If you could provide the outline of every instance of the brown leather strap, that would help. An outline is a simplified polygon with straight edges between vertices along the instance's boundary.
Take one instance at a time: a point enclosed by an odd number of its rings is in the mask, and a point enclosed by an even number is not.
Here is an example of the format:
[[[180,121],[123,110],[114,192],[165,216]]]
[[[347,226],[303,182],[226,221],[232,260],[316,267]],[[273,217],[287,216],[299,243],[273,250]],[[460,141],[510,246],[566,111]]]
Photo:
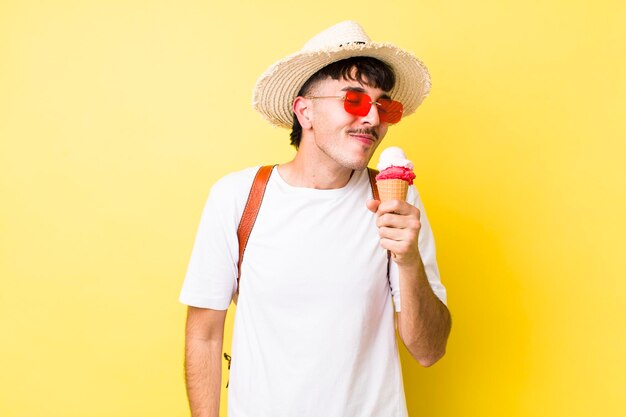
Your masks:
[[[376,178],[375,180],[376,175],[380,172],[376,170],[368,167],[369,178],[373,196],[375,201],[376,200],[380,200],[377,187],[376,184]]]
[[[239,258],[237,267],[238,271],[237,279],[238,285],[241,272],[241,268],[243,257],[248,241],[251,232],[257,217],[266,188],[274,166],[270,165],[262,166],[258,171],[254,179],[240,222],[237,232],[239,247]]]

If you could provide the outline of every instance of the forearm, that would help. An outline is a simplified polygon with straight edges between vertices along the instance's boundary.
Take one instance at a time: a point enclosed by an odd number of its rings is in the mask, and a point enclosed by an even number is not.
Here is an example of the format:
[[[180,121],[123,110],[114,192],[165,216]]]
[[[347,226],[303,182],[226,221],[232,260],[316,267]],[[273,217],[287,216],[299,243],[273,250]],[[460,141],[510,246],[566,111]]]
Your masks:
[[[418,257],[417,261],[411,265],[399,266],[401,311],[398,315],[398,330],[403,342],[412,356],[424,366],[431,366],[444,355],[447,341],[451,326],[451,319],[447,307],[437,298],[429,284],[426,275],[421,259]]]
[[[185,358],[185,368],[187,393],[189,401],[192,417],[219,417],[221,374],[221,364],[222,340],[208,340],[188,335],[186,339]]]

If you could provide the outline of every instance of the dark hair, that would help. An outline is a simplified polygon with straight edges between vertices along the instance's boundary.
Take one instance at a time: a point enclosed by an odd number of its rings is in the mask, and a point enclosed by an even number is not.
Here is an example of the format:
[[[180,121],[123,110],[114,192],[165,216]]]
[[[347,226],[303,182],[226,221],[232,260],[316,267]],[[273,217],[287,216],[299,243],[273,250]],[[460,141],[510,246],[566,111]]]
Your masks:
[[[337,80],[341,79],[357,81],[375,88],[379,88],[385,91],[389,91],[395,86],[395,74],[389,65],[375,58],[362,56],[344,59],[333,63],[321,69],[311,76],[304,84],[296,96],[304,96],[308,94],[317,83],[325,79],[330,78]],[[291,144],[298,150],[300,144],[302,133],[302,128],[295,114],[294,113],[292,130],[290,134]]]

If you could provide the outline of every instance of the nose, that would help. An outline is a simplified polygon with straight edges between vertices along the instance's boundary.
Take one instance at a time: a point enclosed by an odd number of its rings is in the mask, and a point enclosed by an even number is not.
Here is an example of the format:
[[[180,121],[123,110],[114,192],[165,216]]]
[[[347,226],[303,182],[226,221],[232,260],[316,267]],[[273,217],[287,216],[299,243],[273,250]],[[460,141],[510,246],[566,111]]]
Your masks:
[[[368,114],[362,117],[362,121],[373,126],[377,126],[380,124],[380,120],[378,110],[378,103],[374,102],[372,102]]]

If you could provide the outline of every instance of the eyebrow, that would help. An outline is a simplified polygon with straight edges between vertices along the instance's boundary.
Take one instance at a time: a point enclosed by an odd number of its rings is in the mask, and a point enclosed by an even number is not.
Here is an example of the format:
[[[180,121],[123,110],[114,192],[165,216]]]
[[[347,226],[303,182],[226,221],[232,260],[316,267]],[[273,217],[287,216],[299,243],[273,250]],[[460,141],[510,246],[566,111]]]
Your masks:
[[[344,88],[340,91],[354,91],[359,92],[366,93],[365,89],[361,87],[351,86],[349,86]],[[384,93],[379,98],[387,99],[391,99],[391,98],[388,94]]]

